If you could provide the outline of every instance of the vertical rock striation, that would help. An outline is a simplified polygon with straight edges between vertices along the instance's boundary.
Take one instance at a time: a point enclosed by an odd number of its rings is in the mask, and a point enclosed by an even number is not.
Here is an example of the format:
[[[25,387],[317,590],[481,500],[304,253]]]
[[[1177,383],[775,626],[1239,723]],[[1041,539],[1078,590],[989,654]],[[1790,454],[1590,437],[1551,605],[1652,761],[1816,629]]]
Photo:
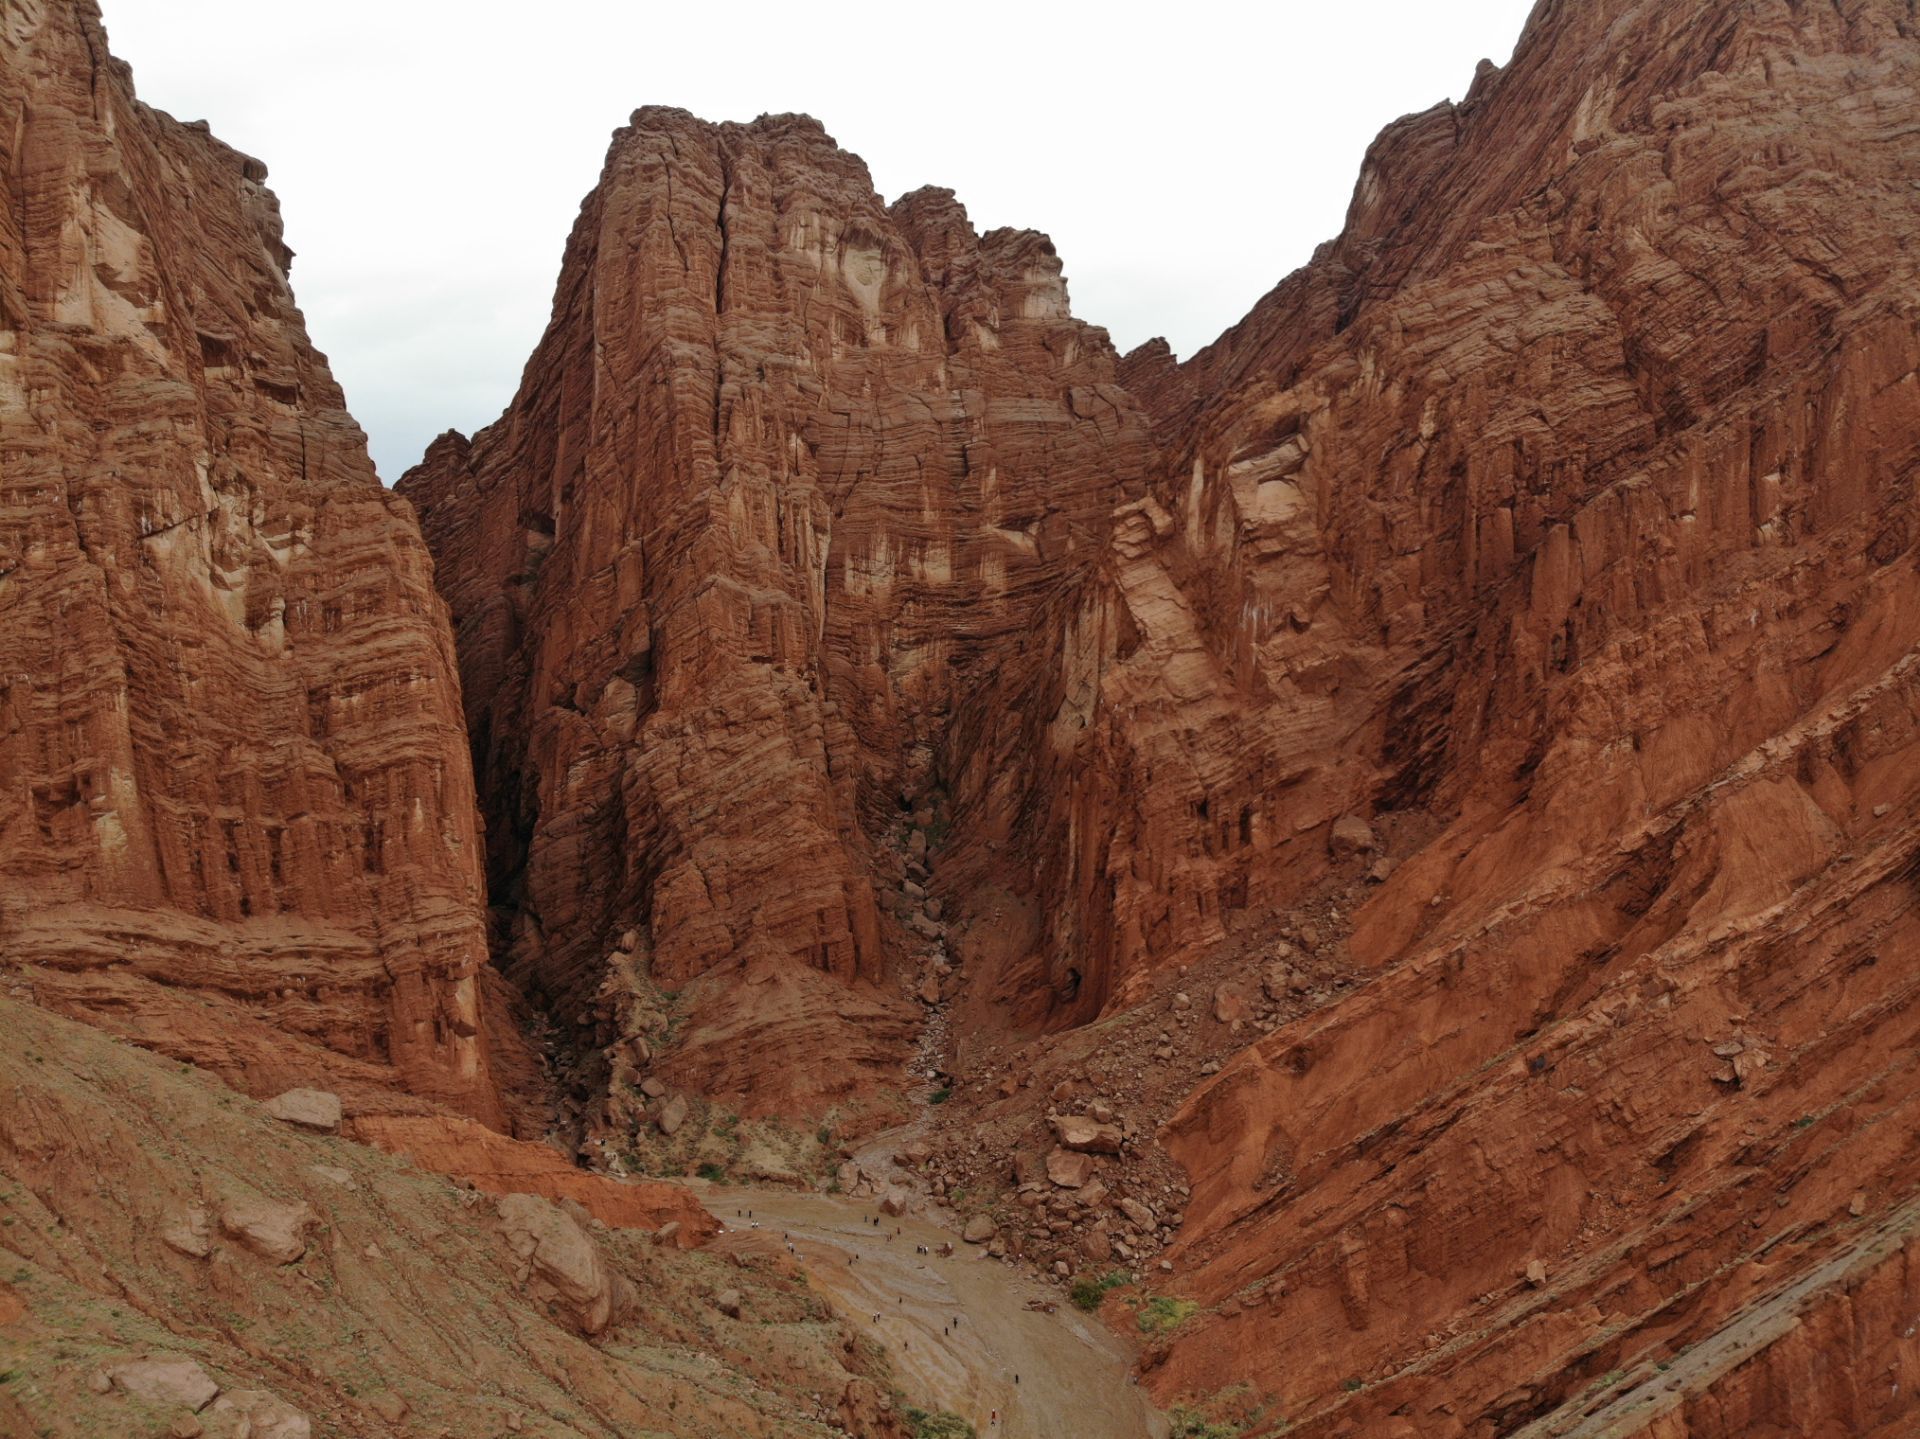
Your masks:
[[[1176,1261],[1203,1311],[1160,1356],[1153,1381],[1166,1396],[1244,1383],[1285,1399],[1294,1434],[1577,1433],[1622,1372],[1743,1324],[1920,1182],[1913,1125],[1920,763],[1915,475],[1920,469],[1920,312],[1915,309],[1920,43],[1907,5],[1547,3],[1504,70],[1483,67],[1466,99],[1397,121],[1369,153],[1343,234],[1189,364],[1141,351],[1124,363],[1169,459],[1154,496],[1170,519],[1155,549],[1218,663],[1240,654],[1268,685],[1321,676],[1322,718],[1281,743],[1287,764],[1372,821],[1399,865],[1358,889],[1342,954],[1368,982],[1257,1040],[1190,1096],[1165,1134],[1195,1184]],[[1911,1348],[1861,1336],[1886,1382],[1849,1373],[1790,1412],[1886,1433],[1911,1424]],[[1734,1434],[1767,1405],[1733,1369],[1674,1379],[1658,1433]],[[1249,756],[1274,735],[1235,721],[1230,741]],[[1814,1294],[1805,1303],[1844,1327],[1847,1304]],[[1807,1365],[1801,1340],[1766,1362]]]
[[[138,102],[88,0],[23,0],[0,9],[0,644],[0,957],[47,1002],[269,1093],[310,1076],[340,1084],[400,1085],[498,1121],[482,1027],[483,878],[449,631],[410,507],[382,489],[324,360],[310,345],[287,282],[291,257],[263,165]]]
[[[978,236],[949,191],[921,190],[883,207],[863,166],[804,116],[711,126],[676,110],[646,109],[620,132],[569,241],[550,325],[505,416],[472,439],[445,435],[399,487],[418,506],[456,622],[476,765],[487,806],[494,896],[513,910],[504,964],[512,977],[602,1046],[638,1040],[637,1000],[652,989],[687,993],[670,1064],[678,1078],[714,1095],[766,1108],[807,1108],[896,1076],[915,1026],[890,960],[909,936],[889,908],[930,830],[937,845],[951,805],[944,757],[956,741],[1005,757],[995,739],[1029,729],[1052,678],[1040,637],[1065,620],[1078,586],[1103,553],[1115,498],[1142,492],[1153,449],[1144,416],[1118,385],[1106,335],[1070,318],[1060,264],[1044,236],[1005,229]],[[1013,822],[1025,793],[1015,774],[997,812]]]

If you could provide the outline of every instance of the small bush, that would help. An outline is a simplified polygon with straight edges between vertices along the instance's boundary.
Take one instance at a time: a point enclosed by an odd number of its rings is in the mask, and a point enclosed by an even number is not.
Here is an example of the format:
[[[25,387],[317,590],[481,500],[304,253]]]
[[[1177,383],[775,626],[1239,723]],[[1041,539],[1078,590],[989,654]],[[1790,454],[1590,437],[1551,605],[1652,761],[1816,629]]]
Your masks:
[[[1170,1439],[1237,1439],[1243,1432],[1239,1425],[1211,1422],[1200,1412],[1182,1405],[1176,1405],[1170,1415]]]
[[[1155,1296],[1147,1301],[1138,1314],[1137,1325],[1143,1333],[1156,1334],[1169,1332],[1185,1322],[1199,1307],[1194,1301],[1166,1296]]]
[[[698,1177],[713,1182],[722,1183],[726,1181],[726,1170],[719,1164],[710,1161],[701,1163],[696,1170]]]
[[[973,1425],[960,1416],[946,1411],[934,1413],[908,1406],[906,1414],[915,1439],[977,1439],[977,1432]]]
[[[943,1104],[950,1099],[952,1092],[950,1087],[944,1087],[930,1094],[928,1102],[933,1105]]]
[[[1071,1301],[1080,1309],[1091,1312],[1098,1309],[1109,1291],[1128,1282],[1128,1277],[1124,1272],[1115,1270],[1098,1279],[1083,1277],[1076,1281],[1070,1292]]]

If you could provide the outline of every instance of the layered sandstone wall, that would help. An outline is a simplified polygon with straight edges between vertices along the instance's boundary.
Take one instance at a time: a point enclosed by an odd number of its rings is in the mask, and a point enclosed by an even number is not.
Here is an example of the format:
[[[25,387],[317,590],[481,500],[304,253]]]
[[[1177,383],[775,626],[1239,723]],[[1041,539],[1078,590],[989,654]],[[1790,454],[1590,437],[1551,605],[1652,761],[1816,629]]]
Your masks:
[[[1116,515],[1111,551],[1053,644],[1071,698],[1049,730],[1047,794],[1070,841],[1037,854],[1062,905],[1021,984],[1064,991],[1069,967],[1086,979],[1072,1017],[1087,1018],[1203,953],[1238,923],[1291,903],[1323,877],[1332,822],[1347,810],[1447,817],[1540,762],[1559,677],[1742,564],[1818,529],[1865,523],[1875,565],[1903,551],[1901,398],[1876,398],[1895,425],[1858,421],[1855,395],[1900,380],[1911,344],[1899,290],[1916,196],[1904,176],[1908,26],[1901,8],[1858,4],[1815,14],[1787,4],[1540,6],[1508,71],[1482,67],[1466,99],[1396,121],[1370,151],[1344,231],[1209,349],[1179,367],[1159,342],[1125,357],[1122,381],[1152,413],[1164,454],[1150,497]]]
[[[325,361],[310,345],[287,281],[291,257],[263,165],[139,102],[89,0],[34,0],[0,12],[0,627],[0,954],[37,998],[266,1092],[309,1077],[345,1087],[399,1085],[497,1122],[478,976],[486,964],[481,860],[449,629],[410,507],[381,487]]]
[[[1297,1433],[1502,1433],[1563,1406],[1617,1369],[1730,1326],[1920,1179],[1910,1134],[1919,844],[1909,818],[1920,773],[1913,476],[1920,465],[1920,332],[1913,303],[1920,47],[1906,6],[1542,3],[1506,71],[1483,70],[1466,100],[1398,121],[1369,154],[1345,232],[1215,346],[1180,368],[1149,352],[1126,362],[1167,453],[1156,567],[1180,590],[1216,663],[1240,654],[1271,685],[1322,675],[1328,726],[1284,746],[1306,783],[1280,797],[1281,825],[1310,841],[1268,862],[1297,879],[1325,849],[1316,786],[1371,820],[1398,866],[1358,903],[1340,953],[1372,981],[1258,1041],[1191,1095],[1166,1137],[1195,1184],[1178,1261],[1206,1312],[1174,1341],[1153,1381],[1167,1396],[1246,1383],[1284,1398]],[[1254,757],[1271,730],[1227,741]]]
[[[477,771],[488,808],[494,898],[511,909],[507,972],[587,1039],[642,1062],[662,1047],[655,992],[680,996],[668,1065],[678,1079],[717,1097],[764,1108],[804,1108],[897,1079],[917,1017],[892,974],[902,946],[935,937],[923,914],[896,907],[906,879],[925,889],[925,847],[954,822],[945,757],[956,733],[982,764],[1009,766],[993,799],[994,823],[1019,826],[1034,776],[1017,749],[1056,684],[1038,637],[1059,626],[1104,547],[1115,500],[1143,493],[1153,451],[1144,416],[1118,385],[1106,335],[1070,318],[1060,263],[1043,235],[1005,229],[978,236],[950,192],[924,189],[883,207],[863,166],[804,116],[713,126],[676,111],[645,109],[618,133],[568,245],[550,326],[506,415],[475,437],[445,436],[400,486],[419,508],[456,619]]]
[[[1892,1433],[1913,1422],[1912,1273],[1920,955],[1920,590],[1913,477],[1920,472],[1920,37],[1894,0],[1543,0],[1507,68],[1483,67],[1465,99],[1396,121],[1369,153],[1343,233],[1188,364],[1151,345],[1123,358],[1069,313],[1059,257],[1032,231],[977,233],[949,191],[881,202],[863,166],[803,116],[718,126],[653,108],[619,132],[567,246],[550,326],[499,422],[437,442],[402,487],[422,514],[460,654],[407,500],[383,492],[287,287],[288,254],[262,166],[139,104],[85,0],[0,8],[0,953],[11,986],[261,1092],[313,1080],[348,1092],[360,1131],[505,1188],[605,1198],[607,1182],[407,1109],[395,1087],[501,1122],[490,1039],[521,1102],[535,1069],[503,1021],[508,982],[569,1033],[583,1085],[720,1105],[794,1113],[898,1090],[925,1004],[946,1004],[957,1080],[927,1152],[1057,1130],[1076,1105],[1111,1135],[1047,1179],[1016,1158],[996,1240],[1051,1266],[1169,1252],[1148,1278],[1200,1307],[1146,1358],[1162,1398],[1238,1396],[1293,1434],[1738,1434],[1762,1423]],[[1047,1032],[1105,1018],[1041,1085]],[[1152,1114],[1191,1188],[1149,1184]],[[1210,1007],[1171,991],[1193,964],[1221,982]],[[505,980],[486,969],[485,868]]]

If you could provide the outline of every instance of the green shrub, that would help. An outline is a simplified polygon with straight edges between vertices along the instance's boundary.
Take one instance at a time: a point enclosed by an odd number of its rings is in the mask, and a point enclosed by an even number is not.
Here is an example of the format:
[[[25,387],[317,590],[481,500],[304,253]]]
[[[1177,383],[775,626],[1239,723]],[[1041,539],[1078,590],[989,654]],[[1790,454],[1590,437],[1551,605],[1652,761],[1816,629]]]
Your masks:
[[[1211,1422],[1199,1411],[1177,1404],[1171,1412],[1170,1439],[1236,1439],[1244,1432],[1238,1425]]]
[[[1098,1279],[1083,1277],[1076,1281],[1070,1293],[1071,1300],[1080,1309],[1091,1312],[1098,1309],[1109,1291],[1128,1282],[1128,1276],[1122,1271],[1115,1270]]]
[[[973,1425],[960,1416],[946,1411],[934,1413],[908,1406],[906,1414],[915,1439],[977,1439],[977,1432]]]
[[[1137,1319],[1139,1329],[1144,1333],[1155,1334],[1168,1332],[1176,1328],[1197,1311],[1198,1306],[1194,1301],[1166,1296],[1154,1296],[1142,1306]]]

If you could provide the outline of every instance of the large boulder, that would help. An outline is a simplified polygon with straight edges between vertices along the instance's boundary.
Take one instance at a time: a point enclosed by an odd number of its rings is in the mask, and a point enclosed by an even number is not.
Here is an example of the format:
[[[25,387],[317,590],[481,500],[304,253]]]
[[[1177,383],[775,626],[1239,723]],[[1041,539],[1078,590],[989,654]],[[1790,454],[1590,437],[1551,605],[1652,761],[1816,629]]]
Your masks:
[[[292,1264],[306,1253],[310,1232],[319,1225],[318,1215],[304,1202],[288,1203],[261,1198],[232,1201],[220,1213],[220,1228],[223,1233],[257,1255],[277,1265]]]
[[[1090,1155],[1055,1147],[1046,1158],[1046,1172],[1050,1181],[1057,1186],[1070,1189],[1079,1189],[1092,1179],[1096,1163]]]
[[[1336,859],[1344,859],[1359,854],[1370,853],[1377,848],[1377,840],[1371,825],[1361,816],[1349,814],[1336,819],[1329,836],[1329,850]]]
[[[205,1208],[195,1205],[168,1216],[160,1237],[164,1243],[181,1254],[197,1259],[204,1259],[210,1254],[212,1245],[212,1229],[211,1218]]]
[[[1053,1117],[1050,1122],[1060,1147],[1075,1151],[1113,1155],[1119,1154],[1123,1138],[1123,1130],[1116,1124],[1099,1122],[1087,1116],[1064,1115]]]
[[[315,1132],[331,1134],[338,1132],[343,1116],[342,1102],[335,1093],[310,1088],[297,1088],[281,1093],[266,1103],[267,1113],[280,1120]]]
[[[1268,962],[1263,968],[1261,974],[1261,988],[1266,998],[1275,1003],[1283,1003],[1293,994],[1303,991],[1307,986],[1304,976],[1287,961],[1276,959]]]
[[[1216,1021],[1223,1024],[1250,1021],[1253,1017],[1259,989],[1257,980],[1251,976],[1242,976],[1223,983],[1214,991],[1213,1012]]]
[[[507,1240],[520,1265],[516,1277],[529,1292],[560,1307],[580,1332],[589,1336],[601,1333],[628,1313],[635,1297],[627,1281],[605,1261],[587,1230],[571,1215],[549,1200],[528,1194],[509,1194],[498,1199],[497,1208]]]
[[[656,1126],[663,1135],[672,1136],[683,1126],[689,1116],[689,1104],[684,1095],[676,1094],[666,1101],[655,1119]]]
[[[311,1439],[312,1427],[308,1417],[276,1396],[262,1390],[236,1390],[221,1396],[208,1413],[215,1420],[212,1432],[226,1439]]]
[[[896,1406],[894,1400],[883,1387],[869,1379],[851,1378],[844,1388],[838,1411],[841,1428],[854,1439],[910,1439],[914,1432]]]
[[[177,1354],[134,1358],[111,1365],[104,1371],[111,1386],[140,1401],[155,1405],[180,1405],[196,1412],[206,1407],[220,1392],[220,1387],[197,1361]]]

